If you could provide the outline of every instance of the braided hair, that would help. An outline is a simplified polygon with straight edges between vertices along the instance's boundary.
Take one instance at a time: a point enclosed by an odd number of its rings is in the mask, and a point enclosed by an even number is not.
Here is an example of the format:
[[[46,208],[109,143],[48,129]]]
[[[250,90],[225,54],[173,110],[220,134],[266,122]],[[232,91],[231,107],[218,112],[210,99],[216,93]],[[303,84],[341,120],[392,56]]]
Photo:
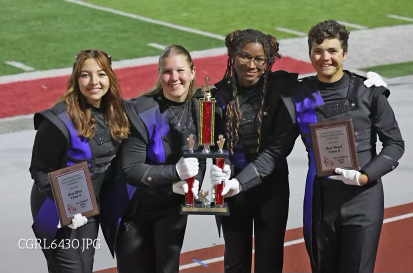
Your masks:
[[[265,34],[257,30],[251,29],[247,29],[245,30],[237,30],[227,35],[225,39],[225,43],[228,53],[227,67],[224,75],[224,79],[232,83],[232,98],[226,108],[226,136],[228,140],[227,144],[229,152],[233,155],[233,151],[238,141],[238,130],[242,114],[240,108],[238,97],[238,83],[237,74],[234,65],[235,59],[243,48],[249,43],[260,43],[263,47],[266,63],[263,75],[263,83],[261,93],[262,98],[257,113],[259,125],[258,126],[258,135],[259,133],[257,152],[260,145],[260,140],[261,134],[260,130],[262,123],[262,116],[267,85],[267,79],[276,58],[281,58],[279,52],[279,44],[275,38],[269,34]]]

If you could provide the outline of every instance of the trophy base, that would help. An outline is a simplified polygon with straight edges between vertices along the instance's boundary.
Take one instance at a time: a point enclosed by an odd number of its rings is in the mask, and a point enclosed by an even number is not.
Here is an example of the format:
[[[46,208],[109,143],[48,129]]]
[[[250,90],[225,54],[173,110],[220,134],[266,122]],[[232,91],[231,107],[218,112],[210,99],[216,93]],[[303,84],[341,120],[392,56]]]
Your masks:
[[[229,210],[228,204],[226,203],[225,202],[223,206],[207,205],[202,204],[186,205],[181,205],[181,210],[180,214],[204,215],[213,215],[228,216],[230,215]]]
[[[210,152],[196,151],[191,152],[189,151],[184,151],[183,153],[183,157],[185,158],[189,157],[202,158],[229,158],[229,154],[228,151],[219,152],[217,151],[208,151]]]

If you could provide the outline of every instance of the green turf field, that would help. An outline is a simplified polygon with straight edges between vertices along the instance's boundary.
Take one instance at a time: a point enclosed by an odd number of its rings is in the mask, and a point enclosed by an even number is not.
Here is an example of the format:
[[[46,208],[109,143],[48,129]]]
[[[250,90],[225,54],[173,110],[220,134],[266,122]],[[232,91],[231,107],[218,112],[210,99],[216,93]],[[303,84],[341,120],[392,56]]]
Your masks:
[[[225,46],[223,41],[154,24],[78,5],[61,0],[0,0],[1,13],[0,20],[0,75],[16,74],[24,71],[4,64],[5,61],[18,61],[39,70],[67,67],[73,63],[75,54],[80,50],[86,48],[98,48],[106,51],[113,56],[113,60],[117,60],[159,55],[160,50],[146,45],[151,42],[163,45],[178,43],[190,50],[198,50]],[[147,1],[115,0],[88,0],[87,2],[106,7],[224,36],[229,32],[236,29],[255,28],[274,35],[279,39],[295,37],[295,35],[276,31],[274,27],[282,27],[305,32],[316,22],[330,18],[362,25],[372,28],[409,23],[404,21],[389,18],[385,14],[394,14],[413,18],[413,0],[362,0],[339,1],[335,0],[268,0],[260,1],[230,0],[224,1],[210,0],[184,1],[156,0]]]
[[[404,63],[399,63],[395,64],[385,65],[370,67],[362,69],[362,70],[367,72],[370,71],[374,71],[382,76],[386,78],[390,78],[402,76],[411,75],[413,74],[413,62],[406,62]]]
[[[152,18],[224,35],[236,29],[255,28],[267,33],[275,34],[277,38],[297,37],[293,35],[275,31],[274,27],[282,27],[297,30],[306,33],[313,24],[326,19],[332,19],[350,22],[371,28],[401,24],[404,22],[386,17],[387,13],[413,17],[413,0],[407,0],[299,0],[263,0],[259,1],[245,0],[200,0],[194,1],[188,0],[178,1],[163,0],[141,1],[119,0],[87,0],[87,2],[145,16]]]

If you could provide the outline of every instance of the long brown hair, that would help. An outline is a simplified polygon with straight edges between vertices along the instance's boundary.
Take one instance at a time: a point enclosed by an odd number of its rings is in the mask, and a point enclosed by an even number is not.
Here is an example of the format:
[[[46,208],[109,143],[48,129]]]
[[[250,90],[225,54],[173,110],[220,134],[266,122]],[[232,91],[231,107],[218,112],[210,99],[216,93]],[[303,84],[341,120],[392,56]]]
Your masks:
[[[68,81],[67,90],[60,100],[66,101],[66,111],[72,122],[74,127],[80,136],[87,138],[93,138],[95,131],[96,121],[91,114],[91,106],[87,103],[86,99],[81,93],[78,81],[80,77],[82,67],[85,61],[89,59],[94,59],[109,78],[109,87],[108,91],[101,99],[101,108],[103,109],[105,122],[110,132],[112,139],[118,142],[127,137],[129,133],[129,122],[126,115],[123,100],[121,97],[120,90],[117,79],[111,67],[111,56],[100,50],[82,50],[76,55],[76,59],[73,65],[72,73]]]
[[[262,97],[259,109],[257,114],[259,123],[258,130],[259,137],[257,151],[259,150],[261,133],[262,116],[267,85],[267,79],[276,58],[281,58],[278,52],[279,50],[279,45],[277,41],[273,36],[265,34],[257,30],[251,29],[244,30],[237,30],[227,35],[225,39],[225,42],[228,52],[227,68],[223,78],[232,81],[232,98],[226,108],[226,128],[227,144],[229,152],[232,153],[238,141],[238,130],[242,114],[240,108],[238,98],[238,84],[237,75],[234,64],[236,58],[245,45],[252,42],[261,44],[265,53],[266,64],[263,75]]]
[[[161,63],[163,59],[172,55],[177,56],[183,56],[186,60],[191,70],[191,72],[194,68],[193,62],[189,52],[182,46],[180,45],[171,45],[167,47],[163,50],[163,51],[159,57],[158,66],[158,77],[156,82],[154,86],[145,93],[146,95],[150,95],[157,96],[162,94],[163,90],[161,84],[161,82],[159,73],[161,69]],[[195,87],[195,77],[194,77],[189,86],[188,94],[186,100],[189,102],[195,90],[194,85]]]

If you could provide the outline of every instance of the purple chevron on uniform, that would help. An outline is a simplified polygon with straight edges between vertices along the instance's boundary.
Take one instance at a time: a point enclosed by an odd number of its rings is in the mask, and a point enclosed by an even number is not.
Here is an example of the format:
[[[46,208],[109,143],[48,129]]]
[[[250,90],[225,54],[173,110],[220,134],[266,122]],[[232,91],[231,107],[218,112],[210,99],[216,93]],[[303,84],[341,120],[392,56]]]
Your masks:
[[[309,124],[318,122],[315,111],[315,107],[324,104],[324,102],[319,91],[310,93],[301,93],[302,96],[297,96],[293,97],[296,114],[296,120],[301,134],[305,143],[311,144],[310,131]],[[312,148],[307,148],[309,162],[309,166],[306,179],[305,194],[303,208],[304,212],[303,219],[303,223],[304,237],[308,244],[311,245],[312,239],[312,208],[313,186],[316,173],[313,152]]]
[[[41,207],[37,213],[32,226],[35,234],[37,238],[45,238],[53,240],[56,237],[57,227],[59,220],[54,200],[47,198],[43,203]],[[69,132],[70,143],[69,148],[67,153],[69,157],[81,160],[88,160],[92,157],[90,148],[87,139],[78,136],[77,132],[65,111],[58,115],[58,116],[63,122],[66,126]],[[68,161],[67,164],[69,166],[75,163]]]
[[[169,126],[166,121],[165,114],[160,113],[159,107],[154,107],[138,114],[141,119],[144,123],[146,127],[148,134],[148,139],[147,156],[152,162],[163,163],[165,162],[165,157],[163,145],[162,141],[162,137],[169,133]]]
[[[309,124],[318,122],[315,114],[314,107],[324,104],[321,94],[317,91],[318,92],[312,92],[310,96],[304,97],[297,100],[294,98],[295,103],[296,117],[297,123],[301,132],[305,134],[310,134]],[[311,143],[311,139],[305,138],[306,143]]]
[[[47,239],[49,245],[55,238],[57,231],[57,226],[59,222],[59,219],[54,201],[51,198],[47,197],[40,208],[35,218],[33,223],[32,228],[35,234],[36,238]]]
[[[65,111],[58,115],[58,116],[65,124],[68,129],[69,133],[70,148],[68,151],[68,156],[75,159],[83,160],[87,160],[92,158],[92,156],[90,148],[88,143],[88,139],[78,136],[78,134],[67,114],[66,111]],[[72,165],[74,163],[68,163],[68,165]]]

